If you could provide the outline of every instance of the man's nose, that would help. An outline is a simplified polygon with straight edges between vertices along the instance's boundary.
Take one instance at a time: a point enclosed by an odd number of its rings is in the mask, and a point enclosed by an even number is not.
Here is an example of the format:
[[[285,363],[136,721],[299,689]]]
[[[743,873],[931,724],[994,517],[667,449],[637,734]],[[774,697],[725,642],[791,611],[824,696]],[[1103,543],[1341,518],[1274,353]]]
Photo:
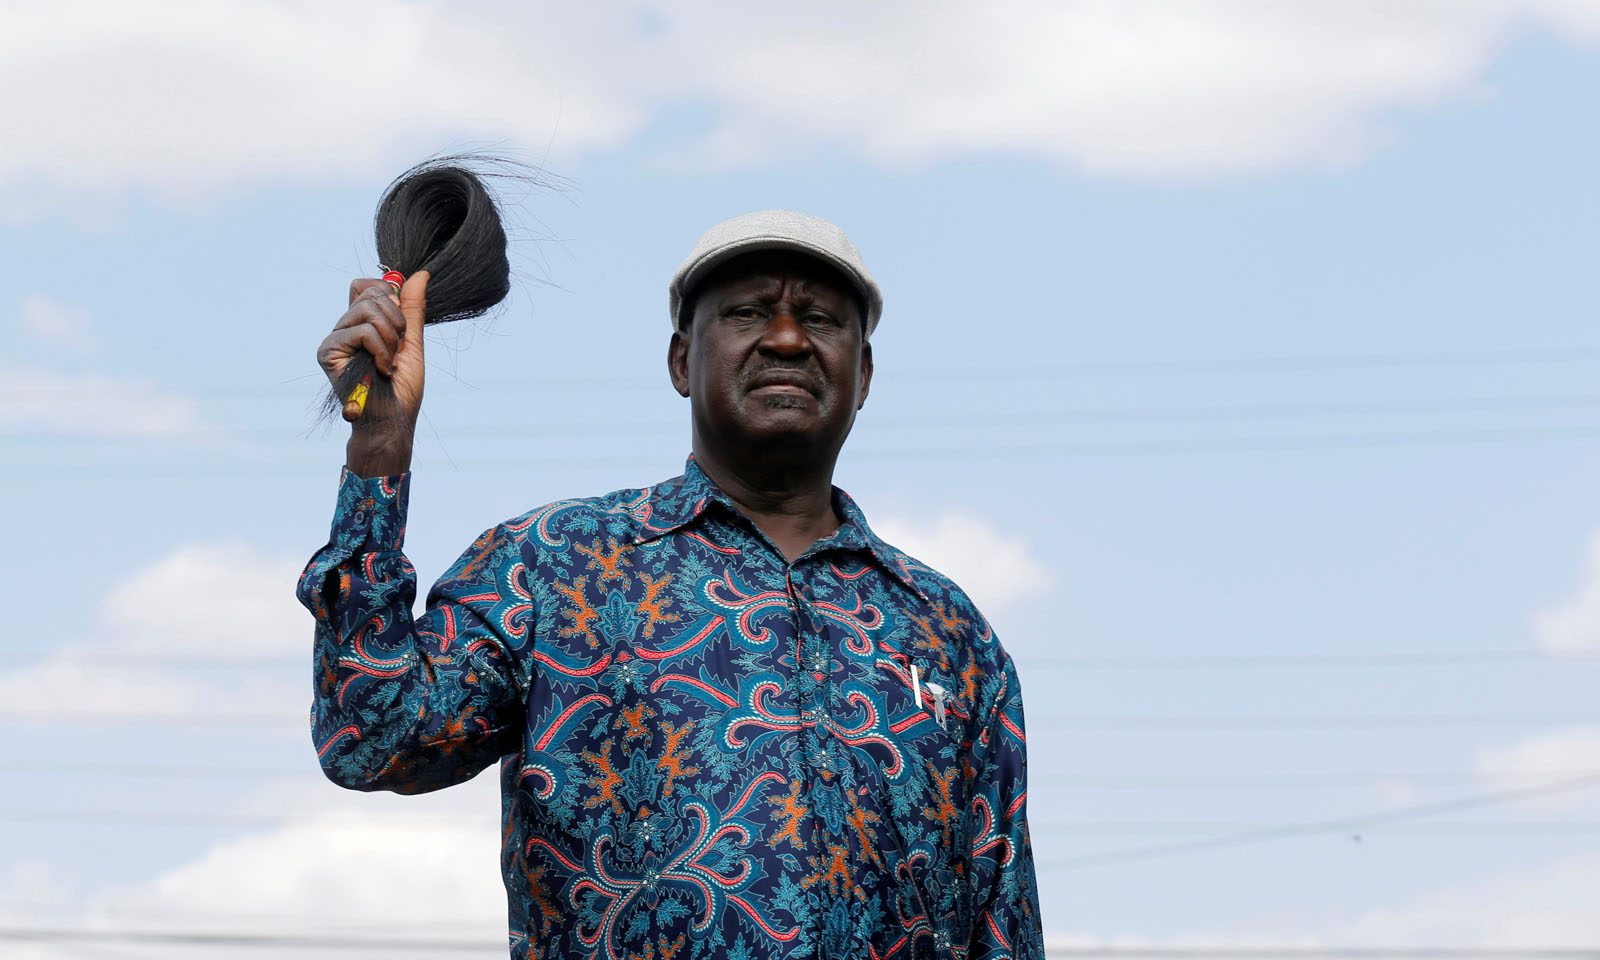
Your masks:
[[[759,346],[763,351],[782,356],[792,356],[803,355],[810,352],[811,344],[803,326],[792,310],[779,308],[771,317],[765,326]]]

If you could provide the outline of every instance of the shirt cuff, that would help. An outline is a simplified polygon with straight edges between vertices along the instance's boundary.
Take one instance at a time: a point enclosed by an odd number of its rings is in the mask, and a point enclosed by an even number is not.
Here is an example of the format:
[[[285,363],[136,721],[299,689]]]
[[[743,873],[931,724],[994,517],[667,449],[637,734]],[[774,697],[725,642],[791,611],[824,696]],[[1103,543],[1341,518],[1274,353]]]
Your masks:
[[[365,552],[401,550],[404,536],[411,472],[379,477],[362,478],[342,465],[337,502],[328,542],[346,557]]]

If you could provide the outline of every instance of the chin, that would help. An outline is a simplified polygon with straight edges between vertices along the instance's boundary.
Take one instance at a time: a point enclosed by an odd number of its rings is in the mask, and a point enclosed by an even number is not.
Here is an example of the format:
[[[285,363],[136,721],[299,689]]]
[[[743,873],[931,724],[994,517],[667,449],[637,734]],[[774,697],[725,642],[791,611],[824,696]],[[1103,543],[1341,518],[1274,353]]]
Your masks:
[[[759,402],[762,407],[771,410],[803,410],[811,405],[812,398],[788,394],[776,394],[761,398]]]
[[[751,412],[752,416],[740,425],[741,432],[750,440],[760,443],[766,443],[791,441],[809,445],[815,442],[826,430],[825,426],[804,404],[784,405],[763,403]]]

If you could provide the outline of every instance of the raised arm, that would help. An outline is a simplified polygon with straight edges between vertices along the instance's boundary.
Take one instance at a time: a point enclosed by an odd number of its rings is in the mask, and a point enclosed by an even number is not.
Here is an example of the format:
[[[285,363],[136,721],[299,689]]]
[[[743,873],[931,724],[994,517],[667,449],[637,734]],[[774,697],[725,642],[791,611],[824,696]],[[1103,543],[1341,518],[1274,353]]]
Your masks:
[[[315,617],[315,685],[312,731],[322,768],[329,778],[348,788],[416,793],[441,788],[470,778],[504,754],[515,751],[523,720],[523,683],[512,650],[525,634],[533,610],[520,571],[520,540],[507,536],[502,525],[485,531],[431,588],[424,614],[412,620],[417,575],[401,549],[411,474],[365,479],[344,470],[330,541],[309,561],[298,584],[298,597]]]
[[[466,780],[515,747],[522,724],[522,681],[513,652],[533,611],[525,580],[519,580],[521,541],[498,526],[484,532],[430,590],[424,615],[412,619],[417,575],[402,550],[409,494],[411,438],[420,404],[422,381],[422,307],[426,273],[409,279],[398,298],[384,281],[358,281],[351,287],[351,307],[319,349],[319,360],[332,382],[357,349],[369,349],[392,390],[370,391],[364,405],[347,404],[343,413],[353,426],[329,541],[307,562],[296,595],[316,619],[313,738],[324,772],[335,782],[354,789],[423,792]]]

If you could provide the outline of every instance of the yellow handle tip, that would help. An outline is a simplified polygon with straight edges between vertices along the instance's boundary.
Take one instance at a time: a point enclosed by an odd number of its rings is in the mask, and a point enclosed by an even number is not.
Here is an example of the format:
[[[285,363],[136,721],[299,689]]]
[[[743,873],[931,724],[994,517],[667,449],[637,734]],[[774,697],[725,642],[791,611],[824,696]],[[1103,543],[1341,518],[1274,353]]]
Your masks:
[[[355,404],[355,413],[358,417],[363,411],[368,397],[369,389],[369,383],[365,380],[354,387],[347,398],[347,405],[351,403]]]

